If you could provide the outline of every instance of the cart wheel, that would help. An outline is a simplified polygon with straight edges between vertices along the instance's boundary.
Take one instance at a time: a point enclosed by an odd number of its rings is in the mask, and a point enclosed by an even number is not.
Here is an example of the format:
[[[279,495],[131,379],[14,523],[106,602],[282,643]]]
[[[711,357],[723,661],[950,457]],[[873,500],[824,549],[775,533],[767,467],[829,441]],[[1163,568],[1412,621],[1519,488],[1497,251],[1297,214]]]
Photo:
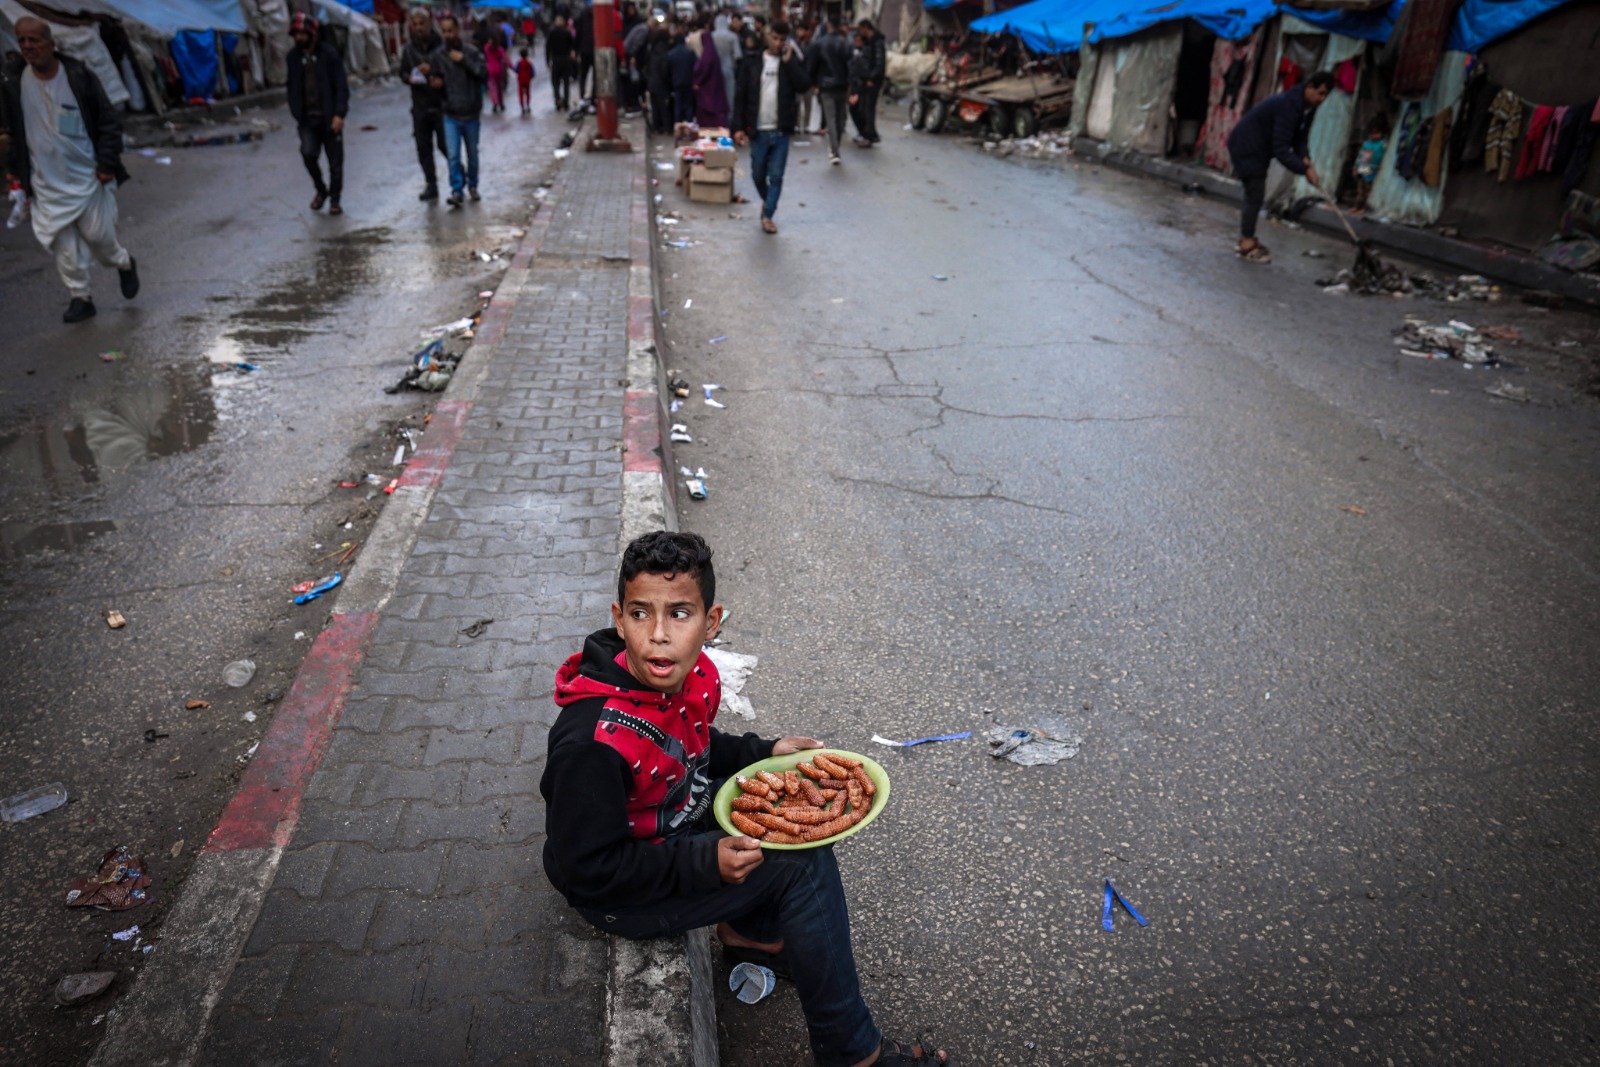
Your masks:
[[[1012,118],[1011,129],[1014,136],[1018,138],[1029,138],[1038,132],[1039,126],[1038,120],[1034,113],[1028,108],[1018,108]]]
[[[912,127],[919,130],[924,129],[927,118],[927,99],[917,92],[910,105],[909,114],[909,120]]]
[[[993,140],[1003,140],[1013,136],[1012,124],[1013,122],[1011,110],[1002,104],[995,104],[989,108],[985,117],[987,122],[987,130]]]
[[[947,121],[949,113],[949,101],[936,97],[927,101],[925,128],[927,132],[938,133],[943,129]]]

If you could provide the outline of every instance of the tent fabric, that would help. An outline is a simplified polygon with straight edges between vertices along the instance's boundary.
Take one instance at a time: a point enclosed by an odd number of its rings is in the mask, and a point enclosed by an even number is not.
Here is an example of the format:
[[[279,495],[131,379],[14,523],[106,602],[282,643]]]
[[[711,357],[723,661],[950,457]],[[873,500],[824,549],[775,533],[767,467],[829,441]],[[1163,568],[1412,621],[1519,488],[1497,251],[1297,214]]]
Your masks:
[[[1227,139],[1251,101],[1250,87],[1254,80],[1266,33],[1259,28],[1243,41],[1235,41],[1219,37],[1214,45],[1209,77],[1209,93],[1205,124],[1196,147],[1196,156],[1206,165],[1226,173],[1231,167],[1231,160],[1226,144]],[[1236,90],[1230,107],[1227,80],[1228,71],[1238,63]]]
[[[1447,48],[1453,51],[1476,53],[1488,44],[1519,29],[1526,24],[1563,5],[1570,0],[1466,0],[1454,21]]]
[[[1336,193],[1348,163],[1355,122],[1357,93],[1335,90],[1317,110],[1308,134],[1308,146],[1312,160],[1330,193]],[[1330,70],[1347,60],[1358,59],[1368,47],[1368,43],[1359,39],[1333,35],[1329,39],[1323,67]],[[1305,177],[1296,175],[1279,198],[1273,201],[1274,206],[1286,207],[1305,197],[1321,195]],[[1359,79],[1365,75],[1358,62],[1357,92],[1360,88]]]
[[[1336,10],[1311,10],[1286,6],[1285,11],[1301,21],[1326,32],[1383,44],[1390,39],[1406,0],[1393,0],[1385,7],[1362,11]]]
[[[1014,34],[1033,52],[1047,54],[1071,53],[1078,50],[1083,40],[1086,24],[1115,18],[1125,11],[1126,4],[1120,0],[1034,0],[1027,4],[973,21],[970,28],[979,32],[992,33],[1008,32]]]
[[[184,30],[174,35],[170,43],[170,53],[183,82],[185,99],[212,99],[216,94],[219,61],[215,31],[208,30],[200,31]]]
[[[1183,28],[1173,23],[1134,39],[1120,39],[1100,44],[1101,56],[1086,119],[1085,133],[1119,151],[1128,150],[1157,157],[1165,154],[1170,124],[1170,108],[1183,40]]]
[[[239,0],[71,0],[70,4],[61,0],[62,6],[70,6],[72,10],[111,15],[120,19],[140,23],[155,31],[163,39],[186,30],[216,30],[235,33],[246,33],[250,28]]]
[[[1092,42],[1131,35],[1158,24],[1191,18],[1225,40],[1239,40],[1248,36],[1255,28],[1278,12],[1278,5],[1271,0],[1179,0],[1153,9],[1124,13],[1096,24],[1088,37]]]
[[[1442,176],[1438,186],[1431,187],[1421,180],[1408,180],[1396,173],[1396,164],[1399,154],[1396,147],[1401,132],[1397,124],[1368,198],[1368,212],[1384,222],[1427,227],[1438,221],[1449,174]],[[1429,92],[1420,104],[1420,113],[1425,119],[1454,108],[1461,98],[1465,86],[1469,54],[1447,50],[1441,59]]]

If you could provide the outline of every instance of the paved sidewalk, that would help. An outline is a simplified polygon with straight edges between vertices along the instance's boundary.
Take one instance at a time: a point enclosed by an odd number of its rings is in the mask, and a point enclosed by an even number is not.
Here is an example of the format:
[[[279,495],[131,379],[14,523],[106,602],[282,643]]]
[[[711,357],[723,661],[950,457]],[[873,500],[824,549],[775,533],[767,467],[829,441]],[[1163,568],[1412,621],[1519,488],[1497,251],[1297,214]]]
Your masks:
[[[386,604],[258,918],[214,1014],[198,1061],[202,1063],[479,1064],[519,1063],[593,1065],[605,1061],[607,940],[581,922],[547,884],[540,862],[545,813],[539,794],[555,669],[608,614],[622,501],[623,374],[627,352],[631,203],[644,167],[639,159],[572,152],[507,283],[520,286],[500,323],[486,319],[475,353],[491,348],[476,395],[446,394],[428,436],[446,443],[433,501]],[[462,632],[482,619],[493,619],[477,638]],[[428,477],[427,462],[414,465],[407,478]]]

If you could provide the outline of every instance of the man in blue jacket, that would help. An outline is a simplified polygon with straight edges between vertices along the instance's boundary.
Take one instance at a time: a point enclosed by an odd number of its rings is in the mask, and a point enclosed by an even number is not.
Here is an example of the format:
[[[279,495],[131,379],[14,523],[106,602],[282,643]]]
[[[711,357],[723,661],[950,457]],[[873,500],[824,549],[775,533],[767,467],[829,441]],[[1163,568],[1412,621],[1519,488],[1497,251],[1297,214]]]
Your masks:
[[[342,214],[341,200],[344,157],[342,133],[348,106],[348,85],[342,58],[331,43],[319,39],[318,22],[308,14],[296,13],[291,24],[291,34],[297,46],[288,54],[286,91],[288,107],[298,126],[303,161],[314,182],[316,193],[310,205],[312,210],[320,210],[326,202],[332,215]],[[325,151],[328,161],[328,180],[324,183],[319,158]]]
[[[1271,161],[1276,160],[1294,174],[1305,176],[1312,184],[1320,187],[1320,176],[1311,161],[1308,143],[1309,130],[1317,107],[1326,100],[1334,85],[1333,74],[1318,71],[1302,86],[1291,87],[1259,103],[1242,117],[1228,138],[1228,147],[1234,170],[1244,187],[1242,222],[1237,254],[1252,262],[1270,263],[1269,251],[1255,238],[1256,223],[1265,197],[1266,180]]]

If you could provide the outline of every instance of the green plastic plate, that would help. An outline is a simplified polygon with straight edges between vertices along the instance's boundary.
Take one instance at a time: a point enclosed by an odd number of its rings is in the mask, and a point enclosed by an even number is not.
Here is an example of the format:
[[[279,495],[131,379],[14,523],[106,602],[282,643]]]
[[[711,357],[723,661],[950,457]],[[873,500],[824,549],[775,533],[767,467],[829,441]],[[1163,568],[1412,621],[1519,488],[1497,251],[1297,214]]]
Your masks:
[[[860,831],[878,817],[886,805],[890,792],[890,781],[884,769],[870,757],[842,749],[826,748],[776,756],[754,763],[728,778],[714,799],[713,810],[717,823],[732,836],[745,836],[732,825],[729,815],[733,799],[740,793],[736,777],[751,777],[761,770],[779,774],[793,769],[819,752],[833,753],[861,761],[864,769],[878,789],[872,806],[864,818],[843,832],[822,841],[798,844],[781,844],[762,842],[762,847],[775,850],[802,850],[837,843]]]

